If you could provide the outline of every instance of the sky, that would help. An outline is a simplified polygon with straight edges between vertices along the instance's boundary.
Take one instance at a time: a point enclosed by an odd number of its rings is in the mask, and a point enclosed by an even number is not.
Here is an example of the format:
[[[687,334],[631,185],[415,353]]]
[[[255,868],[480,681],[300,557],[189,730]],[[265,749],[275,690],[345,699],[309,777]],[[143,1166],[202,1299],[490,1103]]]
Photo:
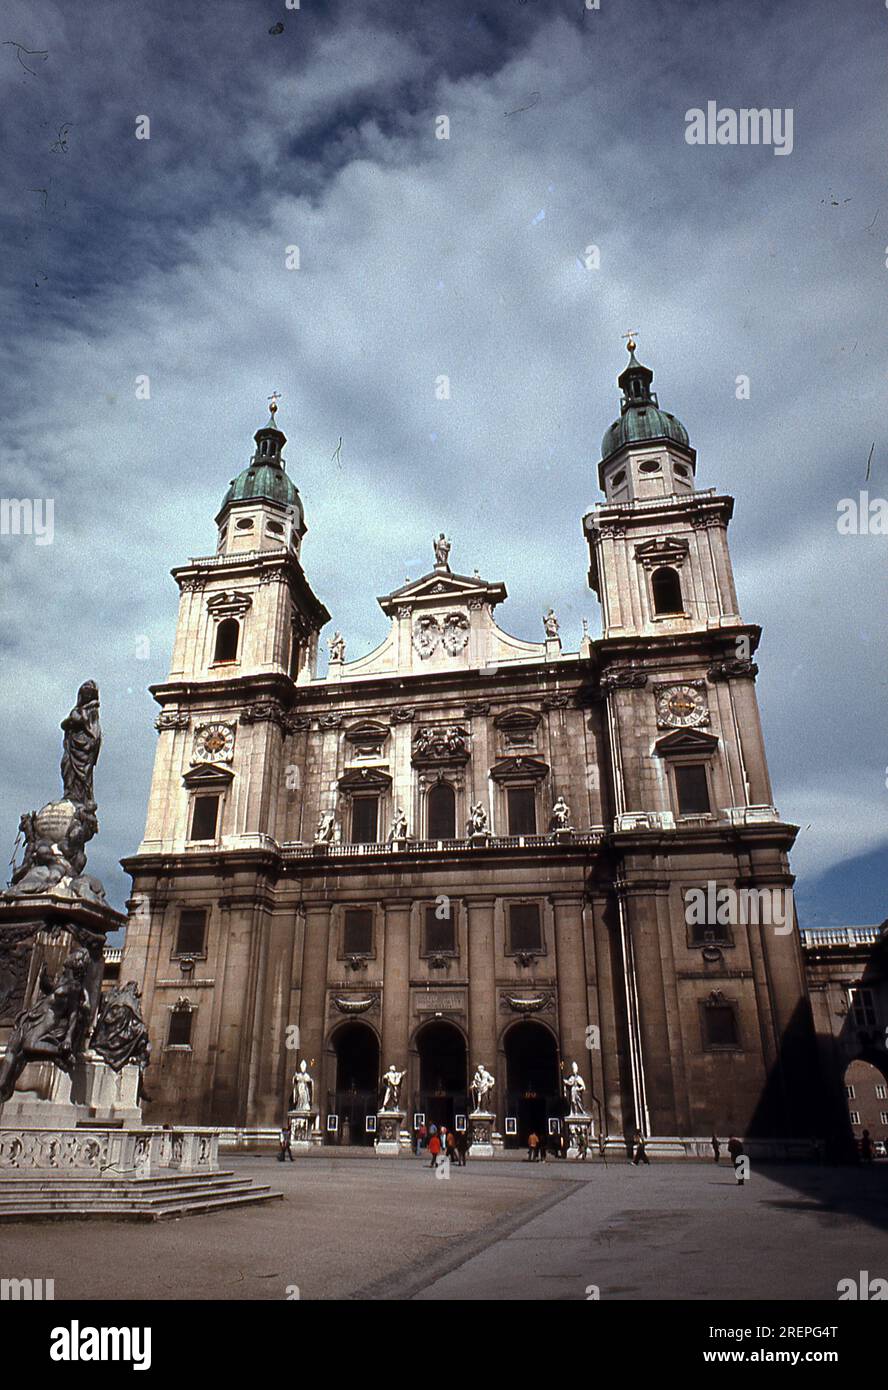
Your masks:
[[[214,514],[278,391],[288,467],[307,509],[303,567],[355,657],[379,645],[388,627],[375,598],[432,567],[431,536],[447,531],[453,569],[507,583],[499,623],[520,638],[541,640],[543,611],[556,608],[566,651],[577,649],[583,616],[599,630],[580,518],[596,501],[600,438],[617,413],[625,334],[632,329],[663,406],[682,419],[698,452],[697,483],[737,498],[730,539],[743,618],[763,626],[757,686],[777,807],[801,831],[792,859],[802,925],[870,924],[887,917],[886,537],[838,532],[840,500],[888,497],[885,414],[888,227],[883,102],[888,10],[873,3],[602,0],[596,11],[579,0],[352,2],[216,0],[211,5],[5,0],[1,38],[3,199],[0,497],[53,500],[53,542],[1,533],[0,821],[11,853],[20,814],[58,795],[59,724],[85,678],[99,682],[105,740],[95,778],[101,831],[88,862],[121,908],[130,882],[116,862],[140,842],[156,737],[150,684],[166,678],[177,610],[171,566],[215,550]],[[688,143],[686,113],[708,106],[792,111],[790,147]]]

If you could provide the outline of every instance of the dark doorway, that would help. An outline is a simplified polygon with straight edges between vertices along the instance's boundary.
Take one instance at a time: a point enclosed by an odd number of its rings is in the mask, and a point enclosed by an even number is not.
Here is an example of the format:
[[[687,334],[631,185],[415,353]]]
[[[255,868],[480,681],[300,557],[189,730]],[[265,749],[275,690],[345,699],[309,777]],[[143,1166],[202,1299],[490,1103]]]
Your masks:
[[[425,1114],[427,1125],[452,1127],[456,1113],[467,1113],[467,1087],[466,1046],[462,1035],[454,1025],[444,1022],[434,1022],[423,1027],[416,1039],[420,1061],[420,1086],[415,1109]]]
[[[505,1036],[505,1049],[507,1068],[507,1115],[517,1117],[518,1135],[505,1141],[511,1146],[524,1146],[532,1129],[541,1137],[548,1136],[548,1121],[563,1114],[557,1044],[551,1033],[540,1024],[528,1021],[514,1025]]]
[[[429,791],[427,799],[427,839],[450,839],[456,836],[455,795],[453,788],[445,781],[433,786]]]
[[[330,1137],[334,1143],[357,1145],[372,1144],[374,1135],[366,1132],[366,1115],[376,1115],[379,1101],[378,1091],[380,1070],[379,1063],[379,1044],[373,1031],[364,1024],[356,1022],[344,1025],[334,1037],[334,1046],[336,1054],[336,1087],[331,1108],[339,1115],[339,1133]]]

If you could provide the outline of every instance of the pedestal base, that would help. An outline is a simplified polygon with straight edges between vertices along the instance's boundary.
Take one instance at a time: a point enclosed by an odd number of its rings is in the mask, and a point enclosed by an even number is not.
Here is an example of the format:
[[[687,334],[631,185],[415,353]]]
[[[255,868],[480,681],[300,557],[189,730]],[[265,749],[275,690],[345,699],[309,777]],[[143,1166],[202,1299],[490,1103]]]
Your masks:
[[[69,1076],[51,1063],[29,1063],[24,1070],[17,1089],[9,1100],[0,1106],[0,1124],[1,1128],[60,1129],[85,1124],[105,1123],[114,1127],[140,1125],[142,1121],[139,1093],[139,1067],[128,1063],[117,1073],[93,1053],[77,1061],[73,1075]]]
[[[470,1113],[468,1119],[471,1141],[468,1153],[470,1158],[493,1158],[494,1154],[493,1135],[495,1116],[493,1112],[474,1111]]]
[[[594,1139],[594,1123],[591,1116],[570,1116],[565,1120],[568,1136],[567,1158],[577,1157],[583,1148],[589,1149],[590,1141]]]
[[[377,1113],[377,1138],[375,1148],[377,1156],[397,1157],[401,1151],[400,1136],[406,1117],[406,1111],[386,1111],[382,1110]]]
[[[300,1152],[308,1152],[313,1146],[313,1122],[316,1114],[310,1110],[290,1110],[288,1114],[291,1144],[291,1149]]]

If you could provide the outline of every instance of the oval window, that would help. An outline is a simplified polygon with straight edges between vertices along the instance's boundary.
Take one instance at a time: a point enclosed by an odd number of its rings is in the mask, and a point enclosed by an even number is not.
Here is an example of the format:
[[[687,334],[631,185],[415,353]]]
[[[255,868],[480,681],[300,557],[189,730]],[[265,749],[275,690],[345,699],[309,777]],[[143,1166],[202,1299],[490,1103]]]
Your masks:
[[[659,460],[652,459],[643,461],[639,464],[639,470],[644,473],[649,474],[661,471],[660,470],[660,464]]]
[[[236,528],[239,530],[244,530],[253,529],[254,525],[254,522],[252,518],[244,518],[236,521]]]

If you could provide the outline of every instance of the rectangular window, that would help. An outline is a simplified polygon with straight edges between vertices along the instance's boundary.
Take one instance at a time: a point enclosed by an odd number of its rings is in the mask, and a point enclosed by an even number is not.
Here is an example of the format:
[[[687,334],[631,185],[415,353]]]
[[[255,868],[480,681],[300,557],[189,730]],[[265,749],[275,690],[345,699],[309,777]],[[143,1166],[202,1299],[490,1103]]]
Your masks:
[[[536,799],[533,787],[509,788],[507,794],[509,835],[536,835]]]
[[[850,1121],[853,1126],[858,1126],[860,1123],[860,1117],[859,1112],[852,1110],[849,1113]]]
[[[204,954],[207,912],[202,909],[185,909],[180,912],[175,945],[175,954],[194,955]]]
[[[352,843],[376,843],[378,839],[378,820],[379,798],[375,796],[363,796],[354,798],[352,813]]]
[[[888,1111],[880,1111],[880,1123],[883,1125],[888,1126]]]
[[[884,1085],[877,1085],[875,1089],[876,1093],[876,1098],[881,1100],[888,1099],[888,1088]]]
[[[855,1089],[853,1085],[846,1085],[846,1095],[847,1099],[851,1100],[855,1099]]]
[[[714,1004],[705,1006],[703,1011],[705,1028],[704,1045],[709,1048],[737,1047],[739,1043],[736,1016],[733,1007],[727,1004]]]
[[[371,955],[373,947],[373,917],[371,909],[346,909],[344,916],[343,955]]]
[[[719,900],[717,888],[714,895],[704,884],[699,889],[685,890],[685,910],[686,916],[702,917],[703,920],[689,923],[689,939],[691,945],[700,946],[712,943],[725,944],[733,944],[729,923],[718,921],[719,916],[728,917],[730,913],[723,900]],[[701,891],[704,899],[699,899]]]
[[[849,1006],[852,1012],[854,1023],[859,1027],[874,1027],[876,1023],[876,1015],[872,992],[869,988],[854,988],[849,991]]]
[[[709,814],[711,808],[707,776],[705,764],[677,764],[674,769],[679,815]]]
[[[541,951],[543,943],[539,904],[534,903],[518,903],[509,905],[509,947],[511,952],[524,951]]]
[[[448,901],[440,905],[428,905],[425,909],[425,954],[446,953],[456,953],[456,940],[455,923],[452,904]]]
[[[191,1046],[192,1021],[193,1015],[191,1010],[185,1009],[174,1009],[170,1014],[169,1026],[167,1042],[168,1046]]]
[[[217,831],[218,813],[220,797],[216,795],[199,795],[194,798],[192,815],[191,840],[215,840]]]

